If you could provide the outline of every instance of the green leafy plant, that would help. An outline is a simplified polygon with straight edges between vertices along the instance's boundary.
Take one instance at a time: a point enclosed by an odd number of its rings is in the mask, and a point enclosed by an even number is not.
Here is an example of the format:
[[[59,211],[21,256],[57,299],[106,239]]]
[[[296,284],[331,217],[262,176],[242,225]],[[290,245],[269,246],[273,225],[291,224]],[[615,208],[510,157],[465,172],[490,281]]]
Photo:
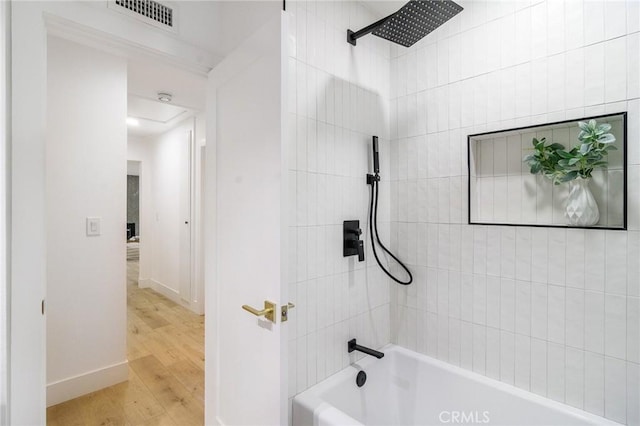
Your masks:
[[[591,178],[594,169],[607,167],[606,157],[609,151],[618,149],[613,144],[616,140],[613,134],[609,133],[611,125],[607,123],[599,124],[594,119],[587,122],[579,122],[580,132],[578,136],[578,144],[568,151],[562,144],[556,143],[546,144],[546,138],[537,139],[533,138],[532,142],[534,153],[524,157],[523,161],[529,166],[532,174],[541,174],[551,180],[556,185],[579,178],[587,179]]]

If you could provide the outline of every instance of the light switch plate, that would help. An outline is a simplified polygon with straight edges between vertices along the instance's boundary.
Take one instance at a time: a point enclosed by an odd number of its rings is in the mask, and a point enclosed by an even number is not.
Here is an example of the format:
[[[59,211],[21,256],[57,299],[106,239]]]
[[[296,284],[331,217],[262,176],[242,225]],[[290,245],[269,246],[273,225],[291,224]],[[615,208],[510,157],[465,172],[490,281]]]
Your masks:
[[[101,235],[101,218],[97,217],[87,217],[86,222],[86,235],[89,236],[97,236]]]

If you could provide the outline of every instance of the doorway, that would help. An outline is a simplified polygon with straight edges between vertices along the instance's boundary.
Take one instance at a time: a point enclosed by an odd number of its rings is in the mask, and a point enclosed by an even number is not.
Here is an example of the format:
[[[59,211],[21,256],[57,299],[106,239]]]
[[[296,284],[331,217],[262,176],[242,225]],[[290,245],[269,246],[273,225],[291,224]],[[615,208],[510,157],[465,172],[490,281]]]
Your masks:
[[[12,89],[14,104],[12,111],[12,234],[20,237],[12,239],[11,280],[21,284],[11,291],[11,353],[10,371],[11,377],[10,424],[44,424],[46,403],[47,373],[51,370],[46,364],[46,329],[51,320],[51,301],[47,296],[47,240],[45,194],[47,177],[43,164],[45,156],[45,126],[50,109],[47,105],[47,34],[54,34],[79,43],[105,49],[127,59],[131,50],[141,57],[147,54],[173,61],[205,75],[251,34],[273,16],[280,14],[281,2],[192,2],[178,15],[179,27],[186,29],[201,28],[208,31],[194,31],[194,40],[172,34],[164,34],[149,26],[138,25],[106,8],[56,2],[34,3],[18,2],[12,6]],[[207,151],[207,222],[207,233],[215,233],[215,224],[216,150],[209,147]],[[72,324],[75,330],[88,329],[106,340],[104,330],[91,327],[87,319],[95,313],[104,314],[111,322],[121,321],[120,317],[106,315],[105,299],[95,306],[86,306],[88,315]],[[102,144],[90,152],[92,156],[102,160],[100,147],[113,149],[112,142],[127,133],[124,126],[111,140],[91,131],[84,133],[83,141],[101,140]],[[213,238],[206,238],[207,280],[215,289],[216,252]],[[120,240],[111,246],[111,251],[119,253],[121,263],[125,256],[125,206],[120,204],[121,222],[114,225]],[[212,330],[216,321],[208,328],[208,370],[217,374],[218,366],[214,352],[217,348],[216,335]],[[217,405],[214,376],[208,373],[209,395],[207,399],[208,417],[215,418]],[[126,270],[122,264],[122,278],[118,306],[126,306]],[[75,226],[73,235],[77,235],[79,225],[84,236],[86,215],[67,220]],[[59,111],[84,126],[75,109],[73,114],[64,108]],[[89,349],[103,354],[99,347],[75,347],[75,355]],[[214,314],[220,304],[217,299],[210,299],[207,304]],[[120,171],[122,191],[126,188],[123,159]],[[217,25],[211,25],[210,16],[226,17]],[[264,363],[248,366],[253,371],[265,370]],[[105,80],[97,80],[90,89],[105,87]],[[104,190],[99,184],[90,189],[97,194]],[[70,299],[79,298],[77,293],[70,292],[65,295]],[[266,85],[277,84],[280,79],[265,80]],[[214,141],[213,126],[209,126],[210,141]],[[262,145],[265,135],[260,134],[255,140]],[[46,317],[41,310],[46,294]],[[207,106],[209,117],[215,117],[215,111]],[[121,364],[117,361],[110,366],[119,371]],[[85,282],[82,292],[94,289]],[[242,66],[244,55],[234,55]],[[79,85],[74,81],[67,85],[74,89]],[[118,345],[117,350],[126,353],[126,347]],[[111,368],[95,370],[111,374]],[[78,267],[92,269],[79,261]],[[74,357],[69,365],[79,364]],[[118,92],[104,92],[105,97]],[[87,163],[84,169],[90,172],[91,168]],[[115,197],[110,202],[121,203]],[[215,291],[207,291],[212,298]],[[126,105],[126,99],[121,99],[122,105]],[[103,241],[93,237],[92,242]]]
[[[47,424],[100,424],[106,421],[137,424],[149,421],[199,425],[204,422],[204,331],[202,274],[196,261],[199,242],[200,219],[197,208],[201,192],[201,148],[204,143],[203,95],[206,78],[148,58],[124,58],[61,39],[49,37],[49,84],[52,96],[47,100],[52,124],[47,130],[47,144],[54,148],[47,160],[48,179],[47,196],[51,206],[47,214],[49,254],[47,279],[49,307],[47,333],[48,355]],[[77,222],[86,220],[86,232],[76,233]],[[61,89],[72,83],[76,89],[75,97]],[[67,251],[53,251],[54,246],[66,244]],[[74,114],[73,119],[61,113],[62,109]]]

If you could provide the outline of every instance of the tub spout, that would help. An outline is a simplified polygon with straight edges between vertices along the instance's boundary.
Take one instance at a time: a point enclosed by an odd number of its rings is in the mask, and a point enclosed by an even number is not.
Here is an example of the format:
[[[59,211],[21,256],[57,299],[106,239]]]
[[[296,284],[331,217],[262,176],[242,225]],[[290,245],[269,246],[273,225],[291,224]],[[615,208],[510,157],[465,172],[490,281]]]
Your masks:
[[[348,343],[348,352],[350,353],[354,351],[359,351],[364,353],[375,357],[379,359],[383,357],[384,357],[384,353],[375,350],[359,345],[356,343],[356,339],[351,339]]]

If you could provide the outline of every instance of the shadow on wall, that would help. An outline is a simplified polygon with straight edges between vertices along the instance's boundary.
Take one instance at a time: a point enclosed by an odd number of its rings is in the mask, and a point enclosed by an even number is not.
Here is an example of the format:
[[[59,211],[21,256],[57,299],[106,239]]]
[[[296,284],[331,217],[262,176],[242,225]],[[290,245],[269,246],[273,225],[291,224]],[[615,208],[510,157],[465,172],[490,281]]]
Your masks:
[[[346,342],[355,336],[365,346],[378,348],[390,342],[389,308],[390,296],[388,280],[376,264],[370,246],[368,231],[368,213],[370,189],[366,182],[366,174],[372,172],[371,147],[372,135],[379,136],[382,181],[380,190],[379,223],[381,239],[389,241],[390,174],[388,103],[385,94],[353,81],[366,81],[373,86],[377,80],[373,69],[368,76],[357,64],[362,63],[357,55],[368,53],[365,49],[344,54],[351,62],[349,67],[357,77],[349,81],[298,60],[290,59],[290,68],[295,76],[295,98],[290,100],[289,174],[291,205],[296,206],[290,220],[291,269],[289,273],[290,297],[297,305],[291,313],[293,335],[290,342],[293,364],[313,370],[313,374],[301,376],[292,370],[294,387],[290,389],[290,396],[300,392],[342,369],[361,356],[347,354]],[[359,220],[366,249],[364,262],[358,262],[357,256],[342,257],[342,224],[344,220]],[[309,344],[315,348],[314,362],[307,359]]]

